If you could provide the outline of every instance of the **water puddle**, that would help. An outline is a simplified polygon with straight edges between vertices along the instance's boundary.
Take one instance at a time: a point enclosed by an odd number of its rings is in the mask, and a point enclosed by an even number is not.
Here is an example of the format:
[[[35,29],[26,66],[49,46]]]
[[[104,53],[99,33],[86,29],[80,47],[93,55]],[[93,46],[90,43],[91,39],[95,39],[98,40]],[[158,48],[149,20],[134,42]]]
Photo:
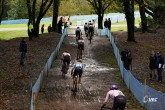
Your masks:
[[[94,72],[99,72],[100,73],[101,72],[112,71],[116,69],[109,66],[105,65],[107,66],[103,66],[99,64],[99,63],[92,59],[85,57],[84,59],[83,57],[83,62],[85,62],[85,71],[90,72],[88,71],[92,72],[96,73]]]
[[[75,42],[69,42],[70,45],[77,45],[77,43]]]

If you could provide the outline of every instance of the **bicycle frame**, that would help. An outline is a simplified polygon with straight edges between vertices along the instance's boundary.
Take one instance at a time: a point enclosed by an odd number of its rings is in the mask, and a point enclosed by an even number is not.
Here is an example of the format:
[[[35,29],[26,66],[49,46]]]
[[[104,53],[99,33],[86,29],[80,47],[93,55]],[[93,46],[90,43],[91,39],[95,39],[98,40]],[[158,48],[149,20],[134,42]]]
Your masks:
[[[73,85],[74,90],[77,91],[77,84],[78,76],[77,74],[74,78]]]
[[[64,66],[62,69],[62,77],[65,77],[65,73],[66,75],[68,71],[67,64],[66,63],[62,65]]]
[[[89,32],[88,33],[88,39],[90,42],[90,44],[93,36],[93,32],[91,31]]]

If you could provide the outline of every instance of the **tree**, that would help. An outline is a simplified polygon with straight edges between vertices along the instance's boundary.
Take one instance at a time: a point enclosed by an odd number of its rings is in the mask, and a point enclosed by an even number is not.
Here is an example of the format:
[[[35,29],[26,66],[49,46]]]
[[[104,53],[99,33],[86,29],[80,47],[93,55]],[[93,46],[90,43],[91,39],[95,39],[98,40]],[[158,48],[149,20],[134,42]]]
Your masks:
[[[142,32],[144,32],[148,31],[147,23],[147,19],[145,13],[145,9],[144,0],[136,0],[136,1],[139,5],[139,10],[141,18],[141,22]]]
[[[36,8],[37,0],[33,0],[31,3],[31,0],[26,0],[28,11],[29,22],[33,22],[34,30],[34,36],[36,36],[36,38],[39,34],[39,27],[41,19],[42,19],[52,4],[53,2],[53,0],[42,0],[41,3],[38,16],[36,18]]]
[[[160,24],[165,24],[165,0],[144,0],[145,4],[144,2],[145,6],[145,12],[151,16],[152,16],[155,21],[156,22]]]
[[[103,29],[103,23],[102,25],[104,14],[107,8],[112,4],[113,0],[87,0],[93,8],[95,12],[98,16],[98,27],[99,29]]]
[[[54,0],[53,3],[53,14],[52,27],[52,31],[55,31],[53,32],[57,31],[57,24],[58,16],[59,8],[60,0]]]
[[[127,28],[128,36],[127,41],[129,41],[136,42],[134,36],[134,0],[124,0],[123,4],[124,6],[124,10],[126,18],[127,24]]]
[[[4,11],[4,0],[0,0],[0,23],[1,25],[2,18]]]
[[[13,0],[15,1],[11,1],[10,4],[10,10],[8,12],[8,19],[23,19],[28,18],[27,13],[27,7],[25,7],[26,5],[26,1],[22,0]]]

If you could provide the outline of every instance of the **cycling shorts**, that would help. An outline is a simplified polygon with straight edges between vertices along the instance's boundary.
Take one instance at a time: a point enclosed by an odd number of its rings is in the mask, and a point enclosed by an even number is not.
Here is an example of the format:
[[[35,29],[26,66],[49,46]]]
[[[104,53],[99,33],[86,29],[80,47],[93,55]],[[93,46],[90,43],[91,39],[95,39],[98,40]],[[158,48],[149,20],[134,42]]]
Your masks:
[[[124,109],[126,105],[126,97],[122,95],[120,95],[115,97],[114,96],[114,101],[113,108],[111,109],[115,110],[119,109],[117,108],[124,110]]]
[[[81,33],[78,29],[76,32],[76,36],[80,36]]]
[[[84,50],[84,43],[82,42],[78,42],[78,49],[80,50]]]
[[[94,31],[93,27],[89,27],[88,33],[89,32],[94,32]]]
[[[70,63],[70,59],[71,60],[69,55],[65,55],[63,61],[64,65],[66,62],[69,66]]]
[[[81,67],[76,67],[74,71],[73,77],[78,76],[79,76],[79,79],[82,75],[82,71],[83,72]]]

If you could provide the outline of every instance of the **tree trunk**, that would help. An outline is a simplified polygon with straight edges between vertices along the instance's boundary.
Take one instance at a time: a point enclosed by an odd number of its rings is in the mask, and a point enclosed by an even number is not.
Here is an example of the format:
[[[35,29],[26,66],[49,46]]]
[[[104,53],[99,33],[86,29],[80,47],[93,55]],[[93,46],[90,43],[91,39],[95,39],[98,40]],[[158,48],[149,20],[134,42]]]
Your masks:
[[[98,14],[98,29],[103,29],[103,23],[102,25],[103,17],[101,14]]]
[[[36,0],[33,0],[32,8],[31,5],[31,1],[30,0],[26,0],[27,4],[28,11],[29,21],[31,22],[32,20],[33,24],[33,28],[34,28],[33,34],[34,36],[32,37],[38,37],[39,36],[39,32],[40,28],[39,30],[40,21],[44,16],[50,7],[53,2],[53,0],[48,1],[48,0],[45,1],[43,0],[42,1],[40,8],[39,14],[37,18],[36,16],[35,12],[36,8]],[[38,19],[36,21],[35,18],[36,18]]]
[[[58,13],[60,1],[58,0],[54,0],[53,5],[53,17],[52,26],[52,30],[53,32],[57,31],[57,27]]]
[[[100,0],[98,0],[98,29],[103,29],[103,23],[102,25],[103,19],[104,12],[103,14],[102,12],[102,1]]]
[[[144,1],[142,0],[140,0],[139,4],[139,8],[141,19],[141,23],[142,31],[143,33],[147,31],[148,31],[147,23],[147,19],[145,13]]]
[[[0,25],[1,23],[4,10],[4,0],[0,0]]]
[[[34,37],[38,37],[39,35],[40,27],[39,29],[40,21],[42,18],[39,18],[36,22],[34,28]]]
[[[130,5],[130,0],[125,0],[123,4],[124,4],[125,16],[126,16],[127,26],[128,37],[127,40],[128,41],[136,42],[134,36],[134,9],[132,9],[132,7],[133,2],[131,2],[132,4],[131,3]]]

